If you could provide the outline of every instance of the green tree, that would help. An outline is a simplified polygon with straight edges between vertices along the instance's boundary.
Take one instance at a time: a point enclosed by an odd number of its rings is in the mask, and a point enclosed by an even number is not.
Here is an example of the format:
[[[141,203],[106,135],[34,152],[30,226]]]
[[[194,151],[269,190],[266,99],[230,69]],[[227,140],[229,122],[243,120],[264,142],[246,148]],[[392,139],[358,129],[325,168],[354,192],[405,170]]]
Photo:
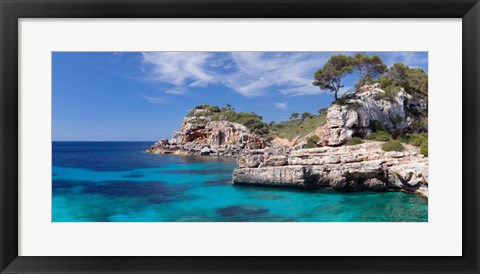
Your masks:
[[[428,95],[428,76],[423,69],[419,68],[411,68],[406,65],[402,63],[396,63],[390,67],[379,79],[380,84],[384,90],[389,87],[397,87],[395,88],[403,87],[408,93],[412,94],[416,93],[417,94]]]
[[[320,115],[325,114],[328,112],[328,108],[320,108],[318,111],[318,112]]]
[[[356,83],[355,87],[358,89],[359,88],[366,84],[371,83],[379,76],[387,70],[387,66],[384,64],[382,59],[378,55],[371,56],[359,53],[357,53],[351,60],[351,65],[355,71],[357,71],[360,76],[360,80]]]
[[[301,114],[301,119],[304,120],[308,118],[312,118],[313,116],[312,114],[308,112],[305,112]]]
[[[292,113],[289,119],[297,119],[299,117],[299,113]]]
[[[411,93],[419,93],[424,95],[428,95],[428,75],[420,68],[410,68],[407,72],[407,87]]]
[[[313,85],[318,87],[323,90],[328,90],[334,93],[334,97],[336,101],[338,98],[337,94],[340,89],[345,86],[341,84],[342,78],[353,71],[350,58],[342,54],[337,55],[331,56],[329,60],[325,64],[325,65],[314,74],[314,78]]]
[[[407,82],[407,72],[409,69],[409,67],[402,63],[394,63],[379,79],[379,81],[383,89],[389,86],[402,87],[406,88]]]

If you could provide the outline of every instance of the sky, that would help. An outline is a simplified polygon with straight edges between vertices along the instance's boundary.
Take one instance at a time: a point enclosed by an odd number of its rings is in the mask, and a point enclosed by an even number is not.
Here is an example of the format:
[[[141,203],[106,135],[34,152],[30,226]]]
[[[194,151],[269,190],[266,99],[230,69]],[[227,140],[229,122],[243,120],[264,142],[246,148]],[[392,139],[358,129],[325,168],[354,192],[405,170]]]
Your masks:
[[[333,94],[312,85],[313,75],[332,56],[340,52],[52,52],[52,136],[54,141],[152,141],[171,137],[173,131],[178,130],[183,119],[190,109],[198,105],[205,104],[224,106],[230,103],[237,111],[254,112],[263,117],[264,122],[288,120],[292,112],[310,112],[316,114],[320,108],[329,106],[333,100]],[[379,55],[388,67],[397,62],[402,62],[411,67],[419,67],[428,72],[428,52],[362,52],[371,55]],[[340,92],[352,91],[359,76],[354,73],[347,76],[342,80],[345,87]],[[357,52],[341,52],[346,55],[352,55]]]

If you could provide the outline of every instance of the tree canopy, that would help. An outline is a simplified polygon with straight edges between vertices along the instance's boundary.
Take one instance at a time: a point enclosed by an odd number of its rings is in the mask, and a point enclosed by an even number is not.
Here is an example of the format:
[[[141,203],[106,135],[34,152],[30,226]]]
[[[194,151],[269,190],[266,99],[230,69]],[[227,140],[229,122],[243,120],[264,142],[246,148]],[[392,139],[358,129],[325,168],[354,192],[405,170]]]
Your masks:
[[[352,63],[351,58],[342,54],[331,56],[329,60],[325,64],[325,65],[314,74],[314,78],[313,85],[318,87],[323,90],[328,90],[335,93],[334,94],[335,99],[338,99],[337,94],[340,88],[344,87],[341,83],[342,78],[353,71]]]
[[[395,63],[388,69],[381,58],[377,55],[370,56],[366,54],[357,53],[353,56],[348,56],[341,54],[331,56],[322,68],[315,72],[314,77],[313,85],[318,87],[323,90],[334,92],[335,100],[338,100],[337,92],[345,85],[342,85],[342,78],[351,73],[356,72],[360,78],[355,85],[356,90],[367,84],[371,84],[377,82],[386,90],[399,90],[400,87],[404,88],[408,93],[420,94],[426,96],[428,93],[428,75],[420,68],[411,68],[402,63]]]
[[[304,120],[308,118],[312,118],[313,116],[314,115],[308,112],[305,112],[301,114],[301,119]]]
[[[360,75],[360,80],[356,83],[355,87],[357,89],[368,83],[372,83],[376,78],[387,70],[387,66],[383,62],[383,60],[377,55],[371,56],[364,54],[358,53],[350,59],[351,65],[356,72]]]
[[[386,88],[397,87],[395,88],[403,87],[405,91],[411,94],[420,94],[425,96],[428,95],[428,75],[420,68],[411,68],[406,65],[402,63],[394,63],[379,79],[380,84],[384,89]]]

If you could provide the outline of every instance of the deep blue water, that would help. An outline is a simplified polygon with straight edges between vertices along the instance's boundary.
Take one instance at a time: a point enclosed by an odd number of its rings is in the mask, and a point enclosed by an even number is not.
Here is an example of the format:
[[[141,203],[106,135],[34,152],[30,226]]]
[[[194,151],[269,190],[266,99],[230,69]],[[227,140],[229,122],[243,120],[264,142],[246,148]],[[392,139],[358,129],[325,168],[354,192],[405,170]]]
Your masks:
[[[205,222],[243,222],[297,221],[306,222],[363,222],[367,221],[408,222],[428,221],[427,200],[414,195],[397,192],[352,192],[348,193],[325,190],[312,191],[265,187],[239,186],[231,185],[231,174],[236,165],[233,159],[223,157],[156,155],[143,153],[153,142],[53,142],[52,197],[52,222],[178,222],[182,221]]]

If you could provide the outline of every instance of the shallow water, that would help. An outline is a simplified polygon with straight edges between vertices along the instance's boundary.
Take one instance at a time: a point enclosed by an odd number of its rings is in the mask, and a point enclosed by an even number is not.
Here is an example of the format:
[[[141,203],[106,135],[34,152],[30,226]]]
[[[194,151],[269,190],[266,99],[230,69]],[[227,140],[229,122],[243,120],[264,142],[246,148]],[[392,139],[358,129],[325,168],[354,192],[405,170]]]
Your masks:
[[[286,221],[317,222],[428,222],[428,205],[427,200],[414,195],[397,192],[353,192],[347,193],[328,190],[319,190],[311,191],[269,187],[237,186],[231,184],[232,171],[236,166],[234,159],[223,157],[195,156],[153,155],[142,152],[153,142],[53,142],[52,197],[52,222],[59,222],[188,222],[279,222]]]

